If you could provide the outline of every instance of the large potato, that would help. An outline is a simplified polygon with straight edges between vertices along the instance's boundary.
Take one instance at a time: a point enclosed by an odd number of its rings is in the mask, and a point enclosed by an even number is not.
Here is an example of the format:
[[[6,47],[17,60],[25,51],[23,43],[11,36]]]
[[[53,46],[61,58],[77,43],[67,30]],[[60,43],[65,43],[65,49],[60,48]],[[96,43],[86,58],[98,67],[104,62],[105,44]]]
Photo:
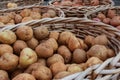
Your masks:
[[[15,33],[10,30],[6,30],[2,32],[0,32],[0,42],[4,43],[5,44],[12,44],[16,41],[16,37]]]
[[[9,77],[7,72],[3,70],[0,70],[0,80],[9,80]]]

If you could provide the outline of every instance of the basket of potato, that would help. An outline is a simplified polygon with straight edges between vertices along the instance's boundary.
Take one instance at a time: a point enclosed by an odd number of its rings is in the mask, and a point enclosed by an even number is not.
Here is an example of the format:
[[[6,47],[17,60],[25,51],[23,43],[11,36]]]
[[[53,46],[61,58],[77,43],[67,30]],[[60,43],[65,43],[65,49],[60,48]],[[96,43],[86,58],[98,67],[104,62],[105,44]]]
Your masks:
[[[116,37],[120,36],[120,31],[117,31],[114,27],[103,25],[105,24],[98,25],[97,22],[91,20],[76,18],[63,18],[57,17],[59,18],[43,18],[45,19],[31,21],[23,24],[23,23],[9,27],[2,28],[0,31],[0,79],[5,80],[59,80],[57,79],[66,80],[76,80],[93,79],[91,80],[100,79],[106,80],[109,79],[114,79],[119,77],[120,69],[120,62],[119,64],[120,55],[119,50],[120,52],[120,43],[118,39]]]
[[[44,1],[42,0],[0,0],[0,9],[7,9],[8,7],[8,9],[20,7],[27,6],[38,5],[42,5]]]
[[[64,17],[64,15],[63,11],[57,8],[55,8],[47,6],[25,6],[27,7],[23,7],[14,9],[8,9],[0,10],[0,26],[1,28],[7,25],[14,25],[19,23],[23,23],[28,21],[40,19],[45,18],[49,18],[60,17]]]
[[[86,17],[95,21],[97,21],[99,22],[97,23],[102,22],[106,24],[111,25],[120,30],[120,14],[119,9],[120,11],[120,6],[113,6],[115,7],[102,8],[96,11],[90,12],[89,11],[86,15]]]
[[[79,18],[84,17],[84,15],[86,12],[95,10],[101,7],[102,6],[104,6],[105,7],[114,5],[114,2],[111,0],[53,0],[49,2],[49,5],[61,8],[65,13],[66,17],[81,17]]]

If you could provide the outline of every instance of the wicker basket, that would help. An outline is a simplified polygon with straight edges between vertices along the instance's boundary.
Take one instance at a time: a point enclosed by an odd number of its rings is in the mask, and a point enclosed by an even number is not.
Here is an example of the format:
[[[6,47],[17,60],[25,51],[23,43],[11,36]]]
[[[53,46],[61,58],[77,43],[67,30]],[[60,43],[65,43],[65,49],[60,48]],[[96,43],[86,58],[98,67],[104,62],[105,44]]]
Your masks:
[[[60,80],[90,80],[92,79],[93,80],[118,80],[120,71],[120,61],[119,63],[120,57],[120,43],[118,39],[116,38],[119,37],[120,37],[120,31],[113,27],[112,26],[101,23],[97,23],[97,22],[82,18],[83,19],[77,18],[52,18],[54,19],[48,18],[43,18],[45,19],[37,20],[30,21],[26,23],[20,23],[19,25],[15,25],[10,27],[6,27],[0,30],[1,31],[7,30],[11,30],[15,31],[18,27],[25,25],[28,25],[32,27],[33,28],[34,28],[41,25],[46,25],[46,28],[47,26],[49,30],[55,30],[61,32],[67,30],[73,32],[76,36],[80,38],[84,38],[87,35],[98,36],[96,35],[104,34],[108,37],[109,41],[109,47],[110,47],[115,51],[116,55],[117,56],[108,59],[101,64],[99,64],[92,66],[85,70],[85,71],[68,76]],[[96,74],[96,77],[93,79],[93,73]]]
[[[26,9],[39,8],[41,9],[41,13],[43,13],[47,12],[48,9],[52,9],[56,11],[58,17],[64,17],[64,13],[61,9],[52,7],[50,6],[41,6],[37,5],[37,6],[32,5],[30,6],[26,6],[13,9],[8,9],[0,10],[0,16],[5,15],[8,13],[12,12],[19,13],[20,13],[21,10]],[[7,25],[3,26],[0,26],[0,28],[5,27]]]
[[[0,0],[0,9],[7,9],[7,4],[10,3],[15,3],[19,6],[18,7],[28,6],[33,5],[42,5],[44,1],[42,0]]]
[[[91,11],[92,12],[87,12],[85,16],[86,18],[91,19],[96,18],[98,13],[101,12],[105,15],[107,15],[108,10],[110,9],[111,10],[115,10],[116,11],[116,15],[120,15],[120,6],[115,6],[111,7],[102,7],[97,10]]]

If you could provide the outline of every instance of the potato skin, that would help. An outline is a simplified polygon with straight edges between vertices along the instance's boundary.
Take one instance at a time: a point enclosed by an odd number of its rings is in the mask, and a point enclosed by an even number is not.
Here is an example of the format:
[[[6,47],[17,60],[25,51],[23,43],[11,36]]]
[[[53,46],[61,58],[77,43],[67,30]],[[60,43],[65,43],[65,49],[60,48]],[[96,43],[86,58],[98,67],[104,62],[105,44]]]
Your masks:
[[[31,10],[29,9],[25,9],[21,11],[20,14],[23,18],[26,17],[30,16]]]
[[[15,55],[10,53],[7,53],[3,54],[0,58],[0,69],[5,70],[11,70],[15,68],[18,64],[18,58],[19,60],[18,56]]]
[[[36,79],[41,80],[51,80],[52,78],[52,73],[50,69],[44,66],[39,66],[37,69],[32,72],[32,75],[35,76]]]
[[[53,38],[57,41],[59,37],[59,32],[55,31],[51,31],[49,37],[49,38]]]
[[[13,53],[13,49],[10,45],[6,44],[0,44],[0,56],[1,56],[5,53]]]
[[[71,72],[65,71],[64,71],[57,73],[54,77],[54,79],[61,79],[71,74],[69,73]]]
[[[11,80],[36,80],[34,76],[30,74],[26,73],[22,73],[18,75]]]
[[[15,22],[16,24],[21,22],[22,20],[22,16],[21,16],[18,14],[16,14],[15,17]]]
[[[7,72],[3,70],[0,70],[0,80],[10,80]]]
[[[31,27],[27,26],[22,26],[18,28],[16,32],[17,37],[22,40],[26,41],[30,40],[33,36],[33,31]]]

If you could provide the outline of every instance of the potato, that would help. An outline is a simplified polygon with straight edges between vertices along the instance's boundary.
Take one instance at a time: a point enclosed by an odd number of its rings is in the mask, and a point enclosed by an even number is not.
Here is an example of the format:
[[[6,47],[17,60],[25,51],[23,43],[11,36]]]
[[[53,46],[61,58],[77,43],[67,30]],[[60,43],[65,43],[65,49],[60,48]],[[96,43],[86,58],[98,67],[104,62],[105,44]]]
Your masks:
[[[4,43],[5,44],[13,44],[16,40],[16,36],[14,32],[10,30],[7,30],[0,32],[0,42]]]
[[[48,13],[43,13],[42,16],[42,18],[50,18],[50,14]]]
[[[90,46],[92,46],[92,45],[94,41],[94,37],[89,35],[85,37],[85,43]]]
[[[32,8],[32,12],[34,12],[41,13],[41,9],[39,8]]]
[[[39,43],[37,39],[33,37],[31,38],[33,39],[31,39],[26,42],[28,46],[29,47],[34,50],[38,45]]]
[[[36,80],[34,76],[30,74],[26,73],[22,73],[18,75],[13,78],[12,80]]]
[[[21,16],[18,14],[16,14],[15,17],[15,23],[18,24],[16,23],[21,23],[22,21],[22,16]]]
[[[27,47],[27,45],[24,41],[20,40],[17,40],[13,45],[14,53],[17,53],[15,54],[20,55],[20,53],[23,49]]]
[[[47,65],[50,66],[55,63],[58,62],[63,62],[64,64],[64,60],[62,56],[58,54],[54,54],[54,55],[48,58],[47,61]]]
[[[33,35],[33,31],[31,27],[27,26],[23,26],[19,27],[16,31],[16,34],[18,38],[22,40],[27,41],[31,39],[32,39]]]
[[[97,57],[102,60],[103,60],[103,61],[107,59],[107,48],[105,46],[101,45],[95,45],[91,47],[87,52],[87,56],[90,57]]]
[[[84,70],[81,68],[76,64],[72,64],[68,67],[67,71],[73,74],[74,73],[80,72]]]
[[[8,23],[11,19],[10,17],[6,16],[0,16],[0,22],[4,23],[4,24]]]
[[[60,72],[54,76],[54,79],[61,79],[71,74],[69,73],[71,72],[65,71],[61,71],[63,72]]]
[[[102,22],[104,18],[105,20],[106,16],[101,12],[99,12],[97,16],[97,18],[99,18]]]
[[[78,38],[79,44],[80,42],[80,47],[78,48],[86,50],[88,49],[87,43],[86,45],[85,43],[82,39]]]
[[[73,62],[78,63],[78,64],[81,63],[86,62],[87,58],[87,53],[82,49],[75,49],[73,53]]]
[[[72,33],[68,31],[65,31],[61,33],[60,34],[58,42],[61,44],[67,44],[70,37],[74,35]]]
[[[32,75],[38,80],[51,80],[52,78],[52,74],[50,69],[44,66],[39,66],[37,69],[32,72]]]
[[[12,3],[10,1],[7,5],[7,8],[17,8],[17,4],[16,3]]]
[[[63,6],[72,6],[73,3],[70,1],[62,1],[61,4]]]
[[[59,32],[55,31],[51,31],[49,37],[49,38],[53,38],[57,41],[59,37]]]
[[[13,53],[13,49],[10,45],[4,44],[0,44],[0,56],[1,56],[6,53]]]
[[[58,44],[57,41],[53,38],[49,38],[46,42],[46,44],[49,44],[53,49],[55,52],[58,48]]]
[[[103,61],[96,57],[92,57],[88,59],[86,63],[87,67],[89,67],[97,64],[101,64]]]
[[[41,17],[40,13],[36,12],[31,12],[30,15],[31,18],[34,19],[41,19]]]
[[[72,55],[70,51],[66,46],[63,45],[58,48],[58,53],[64,58],[65,62],[65,63],[69,63],[71,60]]]
[[[15,55],[10,53],[7,53],[3,54],[0,58],[0,69],[5,70],[11,70],[15,68],[18,64],[18,58],[19,60],[18,56]]]
[[[20,14],[23,18],[26,17],[30,16],[31,10],[29,9],[25,9],[21,11]]]
[[[75,36],[71,36],[69,39],[68,44],[68,48],[72,51],[73,51],[81,46],[80,45],[80,44],[78,40]]]
[[[0,80],[10,80],[7,72],[3,70],[0,70]]]
[[[115,56],[116,55],[114,51],[111,49],[107,49],[107,54],[109,58]]]
[[[36,52],[39,57],[43,58],[47,58],[53,55],[53,48],[49,45],[45,43],[42,43],[38,45],[35,49]]]
[[[6,14],[8,15],[7,16],[12,19],[15,19],[16,13],[14,12],[10,12]]]
[[[66,67],[67,69],[66,65],[62,62],[57,62],[53,64],[50,66],[50,70],[51,69],[53,75],[55,75],[60,72],[62,71],[66,71]]]
[[[22,20],[22,22],[27,22],[33,20],[32,17],[24,17]]]
[[[25,68],[37,61],[37,56],[36,52],[29,48],[25,48],[21,51],[19,61],[19,64],[21,68]]]
[[[7,24],[11,25],[14,25],[15,23],[16,22],[12,19],[6,24],[9,25]]]
[[[47,64],[46,59],[42,58],[39,58],[37,62],[44,66],[48,65]]]
[[[41,40],[46,38],[47,36],[48,38],[49,33],[48,29],[44,26],[41,26],[34,29],[34,35],[36,39]]]
[[[84,70],[88,69],[87,68],[87,67],[86,63],[81,63],[77,65]]]
[[[52,9],[50,9],[46,12],[49,13],[51,18],[53,18],[57,16],[56,11]]]

